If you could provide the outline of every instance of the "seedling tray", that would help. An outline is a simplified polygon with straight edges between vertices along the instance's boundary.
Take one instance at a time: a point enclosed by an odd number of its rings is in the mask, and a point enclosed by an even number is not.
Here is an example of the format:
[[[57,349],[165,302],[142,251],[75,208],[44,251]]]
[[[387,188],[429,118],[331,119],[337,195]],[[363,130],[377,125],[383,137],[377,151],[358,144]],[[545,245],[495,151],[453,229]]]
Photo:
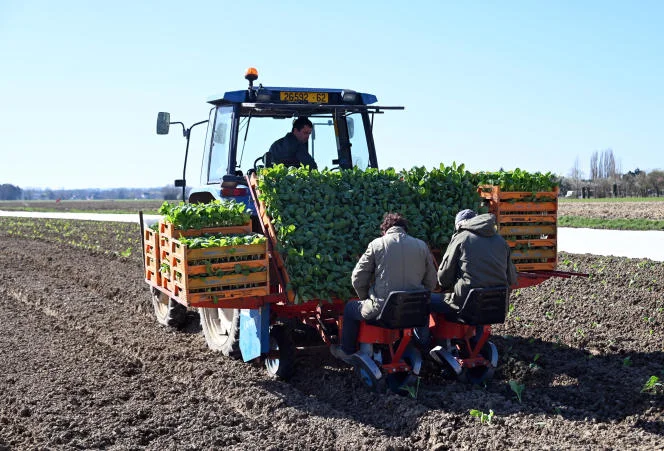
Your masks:
[[[233,299],[260,296],[266,296],[269,292],[269,262],[267,250],[267,243],[246,245],[191,249],[176,239],[170,239],[169,260],[174,297],[187,306],[197,307],[203,304],[215,303],[219,300]],[[239,266],[242,271],[233,273]],[[257,272],[242,273],[252,270]]]

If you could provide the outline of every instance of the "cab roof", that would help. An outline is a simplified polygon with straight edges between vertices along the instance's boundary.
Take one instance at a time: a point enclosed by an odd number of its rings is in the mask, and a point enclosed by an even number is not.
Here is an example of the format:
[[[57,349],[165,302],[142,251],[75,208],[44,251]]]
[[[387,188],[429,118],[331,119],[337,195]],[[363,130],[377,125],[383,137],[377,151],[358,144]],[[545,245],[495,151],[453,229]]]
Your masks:
[[[304,104],[309,103],[304,101],[289,101],[281,100],[280,93],[328,93],[328,102],[323,102],[331,105],[338,104],[342,104],[342,93],[355,92],[347,89],[302,88],[290,87],[266,87],[260,86],[252,89],[248,89],[235,91],[229,91],[221,95],[212,96],[208,98],[207,102],[214,105],[252,103],[256,103],[260,102],[254,97],[262,93],[269,93],[271,100],[264,100],[260,103],[275,103],[283,105],[291,105]],[[372,94],[357,92],[356,100],[350,104],[357,105],[370,105],[377,102],[377,97]]]

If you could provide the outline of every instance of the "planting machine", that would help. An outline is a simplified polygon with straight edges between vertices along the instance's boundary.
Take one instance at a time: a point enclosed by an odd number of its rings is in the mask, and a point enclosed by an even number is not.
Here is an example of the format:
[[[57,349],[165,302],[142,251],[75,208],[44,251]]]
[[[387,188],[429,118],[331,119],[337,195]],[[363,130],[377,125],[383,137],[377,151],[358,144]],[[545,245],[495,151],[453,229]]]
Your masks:
[[[226,355],[240,357],[246,361],[262,359],[270,375],[287,378],[293,374],[297,346],[294,331],[314,332],[327,345],[338,343],[343,319],[342,314],[346,299],[298,299],[290,289],[287,264],[278,251],[278,233],[258,193],[257,171],[270,162],[265,156],[272,142],[291,130],[291,121],[298,116],[308,116],[314,125],[309,151],[319,166],[343,170],[356,167],[363,169],[378,167],[372,130],[374,118],[386,111],[404,108],[377,106],[375,95],[349,90],[254,86],[258,73],[251,67],[247,72],[248,88],[210,98],[209,118],[187,128],[180,122],[171,122],[169,113],[158,113],[157,134],[166,134],[173,123],[180,125],[187,140],[183,178],[175,181],[188,203],[208,203],[216,199],[231,199],[245,204],[251,213],[251,222],[233,229],[178,230],[166,222],[160,222],[159,230],[143,229],[146,282],[150,285],[156,316],[160,323],[177,328],[183,325],[187,308],[197,308],[208,347]],[[371,389],[379,389],[387,385],[396,390],[420,373],[423,357],[413,338],[418,327],[428,327],[433,341],[430,356],[460,380],[479,381],[490,377],[497,363],[497,349],[489,340],[491,323],[481,323],[480,333],[474,322],[449,321],[444,316],[428,311],[429,293],[395,293],[377,320],[361,325],[355,369],[363,383]],[[482,187],[478,190],[490,211],[496,214],[501,230],[511,244],[519,273],[518,287],[533,285],[553,276],[569,276],[556,271],[556,191],[544,195],[546,202],[523,198],[511,199],[507,210],[503,193],[490,187]],[[257,232],[268,238],[266,243],[232,248],[189,249],[179,241],[181,237],[210,232],[233,233]],[[185,177],[191,128],[207,123],[201,185],[187,191]],[[471,303],[478,312],[485,312],[486,300],[497,299],[499,313],[492,312],[491,321],[503,321],[508,302],[508,289],[476,295]],[[191,277],[209,270],[200,261],[215,261],[215,270],[230,267],[239,259],[249,266],[264,267],[267,271],[212,277]]]

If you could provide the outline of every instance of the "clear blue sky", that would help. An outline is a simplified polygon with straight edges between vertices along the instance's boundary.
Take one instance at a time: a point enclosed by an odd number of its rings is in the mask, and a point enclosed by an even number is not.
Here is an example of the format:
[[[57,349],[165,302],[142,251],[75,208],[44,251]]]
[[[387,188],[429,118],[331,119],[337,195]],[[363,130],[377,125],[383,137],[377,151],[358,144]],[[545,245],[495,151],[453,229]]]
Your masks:
[[[664,169],[664,1],[479,1],[475,2],[421,1],[341,1],[333,2],[267,1],[133,2],[0,0],[0,182],[28,187],[71,188],[152,187],[168,185],[181,175],[185,141],[177,132],[163,137],[154,134],[157,111],[171,111],[171,118],[188,124],[208,118],[206,99],[213,94],[245,88],[244,70],[251,65],[259,69],[259,81],[266,85],[347,88],[376,94],[381,105],[403,105],[406,109],[379,116],[374,128],[381,167],[433,166],[463,162],[470,171],[519,168],[568,175],[578,157],[581,170],[588,174],[591,153],[612,148],[621,171]],[[198,181],[204,126],[192,137],[188,182]]]

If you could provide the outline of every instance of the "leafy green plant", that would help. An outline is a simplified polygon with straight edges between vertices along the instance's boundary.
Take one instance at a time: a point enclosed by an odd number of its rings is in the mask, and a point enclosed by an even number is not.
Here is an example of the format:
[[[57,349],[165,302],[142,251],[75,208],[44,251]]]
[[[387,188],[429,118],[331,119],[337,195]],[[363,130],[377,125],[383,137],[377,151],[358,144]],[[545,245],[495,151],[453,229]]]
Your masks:
[[[200,229],[204,228],[238,226],[246,224],[250,221],[250,214],[245,205],[233,200],[216,200],[209,203],[187,203],[181,202],[175,205],[173,205],[166,201],[162,205],[158,212],[163,215],[165,221],[171,223],[179,229]]]
[[[246,245],[261,244],[266,242],[266,237],[259,234],[233,235],[211,234],[204,234],[204,235],[193,237],[182,237],[178,240],[190,249],[219,247],[226,247]]]
[[[454,217],[459,210],[467,208],[479,209],[479,195],[471,174],[462,166],[454,163],[450,166],[441,165],[431,170],[421,167],[403,171],[370,169],[363,171],[357,168],[343,171],[310,171],[300,168],[289,168],[279,165],[260,170],[258,181],[259,198],[265,205],[277,234],[277,249],[285,260],[292,288],[296,295],[296,302],[314,299],[349,298],[354,294],[349,277],[358,259],[372,240],[380,236],[379,226],[385,213],[392,211],[402,213],[410,222],[409,232],[428,243],[432,249],[445,249],[453,233]]]
[[[654,392],[657,388],[662,387],[664,386],[664,385],[661,381],[660,383],[660,377],[652,375],[644,385],[641,390],[642,394],[644,392]]]
[[[409,396],[413,399],[417,399],[420,383],[420,378],[418,375],[417,380],[415,386],[411,385],[406,385],[400,388],[400,390],[403,390],[407,392]]]
[[[473,417],[479,418],[482,424],[486,422],[487,424],[491,424],[491,422],[494,417],[494,410],[490,409],[488,414],[481,411],[477,409],[470,409],[469,414]]]
[[[127,257],[131,256],[132,250],[132,248],[130,247],[126,249],[125,250],[120,252],[120,255],[123,257]]]
[[[519,384],[517,381],[513,380],[509,380],[509,385],[511,389],[516,395],[519,402],[520,404],[522,401],[522,395],[524,388],[525,390],[525,385],[523,384]]]
[[[489,185],[498,186],[505,191],[528,192],[538,192],[551,191],[558,185],[557,178],[552,172],[543,173],[540,172],[530,173],[517,168],[512,171],[482,172],[475,174],[478,185]]]
[[[633,363],[630,356],[628,356],[623,359],[622,363],[624,367],[630,367],[634,364]]]

